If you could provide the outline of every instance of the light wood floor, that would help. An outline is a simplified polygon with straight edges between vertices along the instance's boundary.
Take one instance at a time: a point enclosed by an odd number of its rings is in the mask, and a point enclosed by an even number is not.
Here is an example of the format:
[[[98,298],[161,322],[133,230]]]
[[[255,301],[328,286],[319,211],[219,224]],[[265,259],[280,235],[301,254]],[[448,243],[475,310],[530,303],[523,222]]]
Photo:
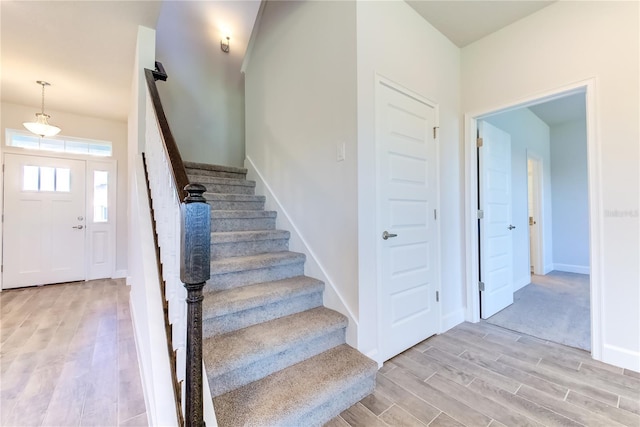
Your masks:
[[[640,374],[593,361],[586,352],[513,332],[484,322],[479,324],[464,323],[442,335],[433,337],[385,363],[378,374],[375,392],[333,419],[327,426],[332,427],[360,426],[364,427],[389,426],[526,426],[530,425],[561,426],[593,425],[606,427],[621,426],[640,426]]]
[[[147,426],[147,421],[129,309],[129,287],[121,280],[97,280],[4,291],[0,293],[0,409],[2,426]]]

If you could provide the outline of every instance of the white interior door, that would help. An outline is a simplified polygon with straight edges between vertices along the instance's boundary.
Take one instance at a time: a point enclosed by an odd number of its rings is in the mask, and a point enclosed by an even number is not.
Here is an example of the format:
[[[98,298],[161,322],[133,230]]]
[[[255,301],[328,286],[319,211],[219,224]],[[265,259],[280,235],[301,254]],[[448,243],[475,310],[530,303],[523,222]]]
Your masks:
[[[380,348],[382,360],[386,360],[438,332],[439,328],[439,311],[436,295],[438,279],[438,237],[435,215],[437,195],[437,152],[433,129],[435,125],[435,107],[380,82],[377,93],[377,146],[379,218],[379,249],[381,270],[380,317]],[[383,231],[390,235],[383,240]]]
[[[480,205],[483,212],[483,217],[480,221],[480,275],[481,281],[484,285],[484,291],[481,290],[481,316],[484,320],[513,303],[512,244],[512,231],[514,227],[511,223],[511,138],[509,134],[486,122],[479,122],[478,125],[483,144],[479,150],[480,168],[479,178],[480,182]]]
[[[85,279],[85,161],[23,155],[6,153],[5,155],[4,196],[3,284],[3,288],[11,288],[81,280]]]

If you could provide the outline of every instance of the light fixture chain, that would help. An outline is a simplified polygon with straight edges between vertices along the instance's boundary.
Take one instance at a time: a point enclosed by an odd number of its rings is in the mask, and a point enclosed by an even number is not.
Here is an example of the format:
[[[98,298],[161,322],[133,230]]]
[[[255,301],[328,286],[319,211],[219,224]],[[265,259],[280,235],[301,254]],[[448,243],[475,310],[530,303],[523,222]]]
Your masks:
[[[44,97],[45,87],[45,83],[42,83],[42,95],[41,104],[42,114],[44,114]]]

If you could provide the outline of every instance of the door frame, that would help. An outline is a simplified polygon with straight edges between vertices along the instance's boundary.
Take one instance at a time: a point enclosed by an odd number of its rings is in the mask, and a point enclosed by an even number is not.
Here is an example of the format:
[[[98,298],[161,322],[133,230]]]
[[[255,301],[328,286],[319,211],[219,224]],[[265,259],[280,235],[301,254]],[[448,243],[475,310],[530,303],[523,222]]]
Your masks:
[[[548,272],[544,270],[544,258],[545,248],[544,246],[545,242],[543,230],[545,225],[544,210],[544,193],[543,158],[533,151],[528,149],[527,152],[527,161],[531,160],[535,163],[534,170],[534,174],[532,178],[534,180],[535,190],[533,195],[534,201],[534,217],[536,222],[537,228],[535,243],[536,247],[534,270],[537,274],[545,274]],[[529,244],[529,248],[531,248],[531,232],[529,228],[528,236]],[[528,257],[531,259],[531,252]],[[530,200],[528,196],[527,201]],[[531,274],[528,276],[531,278]]]
[[[377,308],[376,327],[377,351],[370,355],[381,367],[384,360],[379,360],[382,355],[380,346],[382,342],[382,312],[380,308],[385,302],[383,295],[383,281],[381,264],[382,256],[382,244],[378,232],[383,229],[380,220],[380,214],[381,186],[379,182],[380,161],[379,150],[379,134],[378,127],[380,122],[378,105],[380,98],[380,86],[384,85],[429,106],[434,108],[434,126],[439,130],[439,104],[379,74],[375,75],[374,105],[375,127],[374,137],[375,155],[375,216],[376,254],[376,290]],[[436,250],[435,259],[435,265],[436,282],[434,288],[442,298],[441,280],[440,241],[441,232],[439,220],[436,220],[435,229]],[[435,145],[436,204],[435,208],[439,215],[440,209],[440,155],[439,132],[436,132]],[[436,334],[442,333],[442,319],[441,300],[436,305],[438,321],[436,328]]]
[[[591,352],[593,359],[602,360],[603,347],[602,312],[602,263],[601,245],[603,224],[600,178],[601,169],[600,142],[598,138],[596,116],[596,78],[594,77],[508,102],[491,108],[464,114],[465,178],[465,237],[466,269],[466,303],[465,320],[475,323],[480,321],[478,274],[479,261],[478,252],[477,214],[478,198],[477,192],[478,178],[476,139],[478,120],[497,114],[542,103],[577,93],[585,93],[587,136],[588,177],[590,244],[590,263],[591,273],[590,278]]]
[[[95,165],[106,164],[113,177],[113,183],[108,191],[109,211],[113,219],[109,225],[109,236],[108,247],[110,259],[109,263],[110,277],[113,277],[115,272],[116,252],[117,214],[117,160],[113,157],[107,157],[76,155],[64,152],[55,152],[40,150],[35,151],[8,146],[4,146],[0,152],[0,162],[3,168],[2,178],[0,180],[0,201],[2,208],[2,214],[4,214],[4,187],[5,179],[4,174],[5,154],[15,154],[27,156],[54,158],[85,161],[85,211],[86,225],[85,240],[84,281],[90,280],[91,273],[90,268],[90,261],[91,257],[89,252],[91,240],[89,234],[92,227],[91,221],[87,216],[90,211],[92,201],[89,196],[93,194],[88,185],[93,182],[92,172],[96,170]],[[0,228],[0,264],[4,263],[4,256],[3,249],[5,245],[4,220]],[[0,292],[4,291],[3,282],[3,273],[0,273]]]

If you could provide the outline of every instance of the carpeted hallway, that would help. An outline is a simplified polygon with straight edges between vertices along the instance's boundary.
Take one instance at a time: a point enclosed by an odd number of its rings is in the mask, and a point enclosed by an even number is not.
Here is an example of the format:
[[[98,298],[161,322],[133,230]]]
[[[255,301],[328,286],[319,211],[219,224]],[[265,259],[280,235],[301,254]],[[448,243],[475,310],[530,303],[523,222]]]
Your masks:
[[[492,324],[554,342],[590,351],[591,336],[590,319],[590,290],[589,275],[554,271],[544,276],[532,275],[532,283],[519,290],[514,294],[514,303],[486,321]]]

